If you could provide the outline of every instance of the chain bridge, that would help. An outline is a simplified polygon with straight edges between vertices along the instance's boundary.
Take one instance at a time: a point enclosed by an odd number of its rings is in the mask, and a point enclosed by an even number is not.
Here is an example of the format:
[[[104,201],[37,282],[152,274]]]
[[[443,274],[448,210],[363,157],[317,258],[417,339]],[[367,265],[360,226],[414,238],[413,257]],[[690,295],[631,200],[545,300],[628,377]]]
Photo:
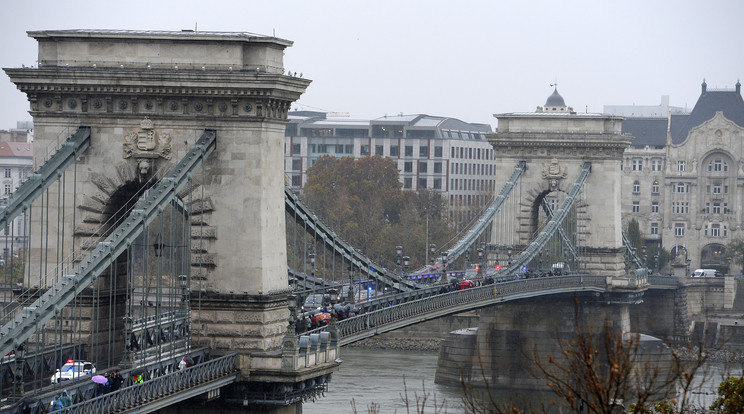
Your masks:
[[[8,238],[27,233],[29,242],[14,247],[5,267],[1,335],[0,397],[3,413],[26,407],[32,412],[49,412],[49,402],[65,388],[73,400],[67,412],[239,411],[248,408],[281,413],[323,393],[340,362],[339,346],[395,329],[447,315],[530,298],[584,292],[605,304],[637,304],[649,288],[675,290],[676,279],[650,277],[637,270],[641,262],[624,246],[619,217],[619,150],[629,144],[610,119],[587,119],[607,129],[555,141],[541,139],[512,119],[489,138],[504,161],[498,174],[504,185],[468,232],[441,250],[441,263],[407,274],[374,262],[335,233],[283,185],[283,129],[290,104],[302,94],[311,81],[285,73],[282,57],[291,41],[248,33],[59,30],[28,33],[39,42],[38,67],[5,69],[11,80],[28,96],[35,127],[36,171],[0,206],[0,217]],[[319,329],[297,333],[297,293],[305,296],[330,287],[346,291],[357,312]],[[322,260],[335,280],[323,280],[301,269],[288,269],[285,219]],[[479,248],[484,267],[470,276],[472,288],[451,291],[448,283],[455,263]],[[67,360],[93,362],[96,372],[58,371]],[[611,195],[597,203],[586,194],[607,194]],[[376,293],[358,298],[362,284]],[[488,261],[507,264],[497,273]],[[525,269],[556,269],[542,275]],[[12,225],[21,216],[24,228]]]

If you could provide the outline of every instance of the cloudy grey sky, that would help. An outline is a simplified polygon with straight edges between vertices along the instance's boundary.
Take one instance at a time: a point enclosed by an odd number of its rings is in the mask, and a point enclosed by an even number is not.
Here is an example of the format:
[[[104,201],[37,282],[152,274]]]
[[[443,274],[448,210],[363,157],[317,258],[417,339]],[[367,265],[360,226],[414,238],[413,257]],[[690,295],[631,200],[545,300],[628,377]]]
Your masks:
[[[672,106],[694,106],[704,77],[710,88],[731,88],[744,73],[743,24],[744,0],[676,1],[626,0],[622,1],[462,0],[289,1],[151,0],[105,1],[71,0],[0,0],[0,68],[36,64],[37,44],[25,31],[51,29],[109,29],[180,30],[239,31],[267,34],[294,41],[285,56],[285,68],[314,81],[294,108],[351,113],[351,118],[376,118],[384,115],[422,113],[496,125],[493,113],[532,111],[553,92],[549,85],[557,79],[559,92],[578,111],[600,112],[605,104],[659,104],[661,95],[669,95]],[[15,127],[17,120],[30,120],[27,101],[3,73],[0,77],[0,130]]]

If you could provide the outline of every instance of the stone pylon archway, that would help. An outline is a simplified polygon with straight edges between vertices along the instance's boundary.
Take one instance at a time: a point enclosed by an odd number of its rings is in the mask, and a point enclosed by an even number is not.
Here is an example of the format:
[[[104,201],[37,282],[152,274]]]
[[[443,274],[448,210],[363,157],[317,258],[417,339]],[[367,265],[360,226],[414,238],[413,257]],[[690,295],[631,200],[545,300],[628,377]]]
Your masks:
[[[280,365],[279,347],[287,322],[286,292],[287,282],[284,230],[284,180],[283,161],[284,131],[289,105],[303,93],[311,81],[284,74],[283,51],[293,42],[273,37],[242,33],[60,30],[28,33],[39,42],[39,67],[6,69],[13,83],[28,96],[34,121],[35,143],[40,158],[73,128],[80,125],[91,126],[91,147],[78,159],[74,182],[67,181],[61,189],[50,187],[50,201],[60,193],[75,200],[74,206],[63,212],[65,239],[31,247],[52,251],[59,246],[87,250],[88,236],[111,230],[104,224],[120,189],[167,173],[207,129],[216,131],[217,147],[205,164],[202,178],[197,176],[181,198],[189,201],[193,239],[201,240],[191,246],[191,281],[200,293],[200,312],[192,313],[194,335],[202,339],[200,345],[211,346],[214,352],[238,351],[243,375],[248,375],[252,367],[269,368]]]
[[[591,162],[591,172],[585,184],[581,198],[573,205],[577,210],[577,231],[581,245],[581,259],[583,270],[590,273],[621,277],[625,272],[623,253],[620,202],[621,192],[621,165],[623,151],[630,145],[632,138],[621,134],[622,118],[597,114],[577,114],[568,107],[563,106],[554,112],[546,112],[540,107],[536,113],[519,113],[494,115],[498,120],[498,132],[487,136],[494,149],[494,158],[501,160],[496,169],[496,175],[505,182],[519,161],[527,161],[527,167],[519,182],[522,197],[508,232],[514,234],[518,245],[525,246],[532,241],[536,230],[536,211],[542,198],[552,192],[569,193],[585,162]]]

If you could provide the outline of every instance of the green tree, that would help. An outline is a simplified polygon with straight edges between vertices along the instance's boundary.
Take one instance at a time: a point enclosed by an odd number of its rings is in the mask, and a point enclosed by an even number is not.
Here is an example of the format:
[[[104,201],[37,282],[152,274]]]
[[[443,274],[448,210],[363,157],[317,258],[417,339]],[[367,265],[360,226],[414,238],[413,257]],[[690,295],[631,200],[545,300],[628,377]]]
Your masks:
[[[638,221],[633,217],[628,223],[626,233],[626,235],[629,240],[632,247],[640,254],[643,244],[643,239],[641,234],[639,225]]]
[[[404,254],[411,257],[410,270],[422,265],[427,251],[427,222],[428,226],[428,242],[440,246],[450,239],[450,232],[446,221],[445,204],[440,194],[435,191],[421,191],[417,193],[401,190],[398,167],[391,159],[377,156],[354,159],[350,157],[339,158],[323,155],[308,170],[308,180],[303,189],[302,199],[320,218],[345,240],[375,261],[387,267],[395,266],[395,245],[404,246]]]
[[[719,396],[710,407],[710,409],[723,414],[736,414],[744,412],[744,377],[729,377],[720,384],[718,388],[718,394]]]
[[[741,270],[744,274],[744,240],[740,238],[731,240],[727,243],[726,248],[726,258],[730,259],[732,264],[737,264],[741,266]],[[732,273],[733,269],[729,269],[729,273]]]

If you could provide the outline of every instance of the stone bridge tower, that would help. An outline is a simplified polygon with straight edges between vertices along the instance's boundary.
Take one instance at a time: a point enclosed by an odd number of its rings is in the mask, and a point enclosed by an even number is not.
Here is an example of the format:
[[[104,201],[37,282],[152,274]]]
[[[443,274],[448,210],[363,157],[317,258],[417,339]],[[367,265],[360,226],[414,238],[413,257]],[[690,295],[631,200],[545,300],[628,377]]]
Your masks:
[[[198,337],[217,354],[237,351],[242,375],[249,380],[253,372],[260,371],[265,379],[281,367],[280,345],[288,321],[283,156],[285,122],[290,104],[299,98],[311,81],[284,74],[283,52],[293,42],[273,37],[246,33],[94,30],[54,30],[29,32],[39,43],[38,68],[5,69],[12,81],[27,95],[34,120],[37,155],[79,125],[91,126],[91,145],[77,164],[75,211],[64,211],[65,217],[82,217],[75,222],[65,219],[64,235],[74,234],[76,248],[93,248],[80,243],[117,209],[122,191],[153,175],[166,173],[207,129],[216,131],[217,147],[205,166],[205,180],[196,183],[190,195],[192,238],[204,235],[201,243],[192,243],[192,289],[201,286],[199,312],[192,312],[192,337]],[[63,243],[70,252],[73,239],[69,237]],[[52,241],[45,247],[54,251],[57,241]],[[64,191],[72,193],[72,183],[67,183]],[[55,186],[49,199],[56,199]]]
[[[510,113],[493,115],[498,119],[498,131],[487,138],[494,147],[494,156],[501,161],[497,167],[497,175],[506,181],[515,165],[521,160],[527,160],[527,168],[520,180],[521,195],[510,232],[516,234],[517,244],[523,246],[530,242],[537,230],[540,205],[543,198],[550,193],[568,193],[579,174],[584,162],[591,161],[591,172],[584,186],[585,199],[577,201],[581,216],[577,223],[583,272],[610,276],[622,276],[625,272],[622,238],[621,215],[621,163],[623,151],[631,145],[632,137],[621,135],[622,117],[587,113],[577,113],[567,106],[556,89],[543,106],[531,113]]]

